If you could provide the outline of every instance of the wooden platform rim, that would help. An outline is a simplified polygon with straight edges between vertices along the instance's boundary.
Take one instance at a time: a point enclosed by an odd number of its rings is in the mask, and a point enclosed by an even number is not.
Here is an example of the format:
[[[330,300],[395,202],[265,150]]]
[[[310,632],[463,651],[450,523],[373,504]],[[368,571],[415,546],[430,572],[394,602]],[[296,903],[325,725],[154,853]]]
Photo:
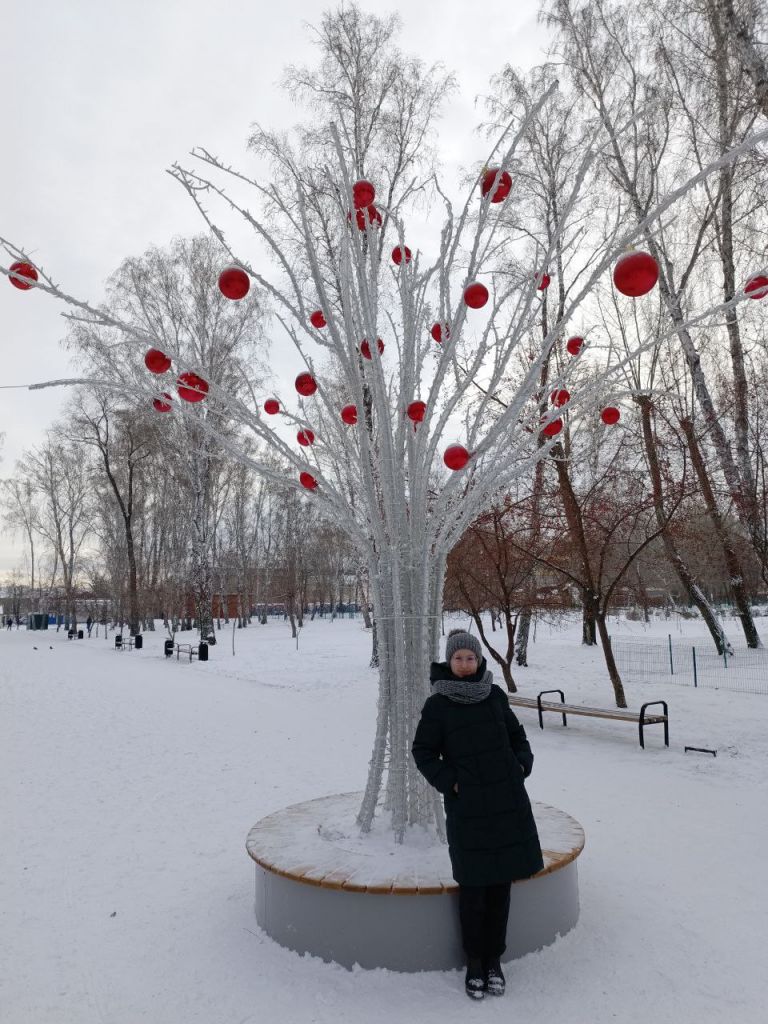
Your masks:
[[[305,864],[295,865],[287,869],[251,849],[251,837],[256,829],[272,816],[269,815],[250,830],[246,839],[246,852],[264,870],[299,883],[326,889],[360,894],[413,896],[418,895],[441,895],[457,893],[460,886],[452,879],[431,879],[429,883],[420,885],[416,878],[412,884],[370,884],[354,880],[360,873],[359,866],[346,862],[340,857],[340,863],[331,871],[322,871],[312,865],[309,856]],[[542,854],[553,861],[529,879],[522,879],[513,884],[540,878],[566,867],[577,859],[584,847],[585,839],[582,825],[565,812],[537,801],[538,806],[556,811],[573,821],[581,835],[572,849],[555,851],[542,847]],[[317,801],[304,801],[309,804]],[[340,796],[352,794],[336,794]]]

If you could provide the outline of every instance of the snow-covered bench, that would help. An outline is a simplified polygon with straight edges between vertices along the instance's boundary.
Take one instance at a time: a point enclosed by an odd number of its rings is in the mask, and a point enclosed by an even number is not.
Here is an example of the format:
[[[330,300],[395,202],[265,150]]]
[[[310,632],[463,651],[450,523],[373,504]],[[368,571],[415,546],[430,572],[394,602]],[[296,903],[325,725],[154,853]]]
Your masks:
[[[540,691],[536,698],[524,697],[514,693],[508,694],[509,703],[516,706],[535,708],[538,713],[540,728],[543,729],[543,712],[551,712],[562,715],[563,726],[567,726],[567,714],[577,715],[636,723],[639,725],[639,739],[641,747],[644,748],[644,726],[651,724],[664,724],[664,744],[669,747],[668,718],[668,703],[662,700],[643,703],[639,711],[615,708],[601,708],[566,703],[563,691],[559,689]],[[663,705],[663,713],[648,714],[645,709],[655,705]],[[560,696],[560,701],[543,701],[542,696],[557,692]]]
[[[177,660],[179,660],[180,653],[184,653],[189,655],[189,661],[191,662],[194,656],[199,656],[199,647],[189,643],[175,643],[175,648],[177,656]]]

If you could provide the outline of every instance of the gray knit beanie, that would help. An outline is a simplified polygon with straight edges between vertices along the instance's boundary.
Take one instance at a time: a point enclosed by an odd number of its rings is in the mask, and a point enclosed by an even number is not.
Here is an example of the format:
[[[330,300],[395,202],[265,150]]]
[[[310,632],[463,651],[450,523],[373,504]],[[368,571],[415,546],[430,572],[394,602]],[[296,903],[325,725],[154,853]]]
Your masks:
[[[480,643],[478,639],[466,631],[459,629],[454,629],[449,632],[446,642],[445,660],[449,664],[452,657],[455,652],[462,649],[466,649],[472,651],[476,656],[479,664],[482,660],[482,653]]]

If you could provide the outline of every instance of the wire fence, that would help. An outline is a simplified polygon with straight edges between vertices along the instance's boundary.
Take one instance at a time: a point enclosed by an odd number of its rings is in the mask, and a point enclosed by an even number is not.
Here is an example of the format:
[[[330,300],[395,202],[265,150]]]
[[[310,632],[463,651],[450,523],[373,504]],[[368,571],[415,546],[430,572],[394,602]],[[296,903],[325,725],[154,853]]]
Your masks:
[[[755,693],[768,694],[768,648],[751,649],[733,642],[733,654],[718,655],[710,638],[697,638],[675,639],[669,637],[655,641],[626,638],[611,640],[611,646],[619,672],[628,681],[661,681],[682,685]]]

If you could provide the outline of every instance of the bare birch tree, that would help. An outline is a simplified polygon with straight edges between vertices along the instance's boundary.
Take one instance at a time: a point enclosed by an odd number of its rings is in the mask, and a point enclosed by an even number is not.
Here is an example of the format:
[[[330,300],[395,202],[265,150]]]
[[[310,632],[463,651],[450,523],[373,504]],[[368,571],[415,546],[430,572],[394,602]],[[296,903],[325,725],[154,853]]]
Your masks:
[[[54,550],[61,573],[64,593],[66,621],[71,630],[77,627],[76,587],[85,543],[91,531],[92,521],[92,507],[88,465],[80,450],[69,448],[59,430],[49,431],[45,443],[25,454],[24,460],[39,499],[39,511],[36,528]]]
[[[0,482],[0,504],[6,529],[12,534],[23,533],[29,549],[30,565],[30,575],[29,582],[30,592],[33,596],[33,607],[37,611],[37,599],[35,595],[35,568],[35,538],[38,517],[32,480],[22,464],[18,463],[16,469],[16,475]]]

